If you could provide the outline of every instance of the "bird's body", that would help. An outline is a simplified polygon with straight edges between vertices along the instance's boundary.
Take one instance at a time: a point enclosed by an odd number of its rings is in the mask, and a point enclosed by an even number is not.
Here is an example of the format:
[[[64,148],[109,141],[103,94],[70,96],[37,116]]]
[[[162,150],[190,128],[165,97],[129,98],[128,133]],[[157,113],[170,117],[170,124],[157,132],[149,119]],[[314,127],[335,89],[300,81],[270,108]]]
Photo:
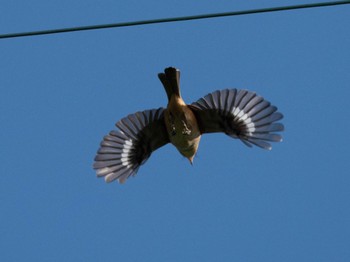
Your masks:
[[[193,112],[184,101],[181,96],[179,88],[179,71],[173,68],[166,69],[166,74],[160,73],[159,77],[163,83],[168,95],[168,104],[164,114],[164,120],[170,142],[175,146],[182,155],[189,159],[191,164],[197,151],[200,139],[201,136],[196,118]]]
[[[168,134],[170,142],[175,146],[182,155],[189,159],[192,164],[194,154],[195,156],[201,136],[196,119],[191,109],[190,110],[180,97],[173,97],[169,102],[168,106],[164,113],[164,119]]]
[[[269,142],[280,142],[283,138],[278,134],[272,133],[284,130],[283,124],[275,123],[283,117],[281,113],[277,112],[277,108],[256,94],[245,90],[229,89],[219,90],[209,94],[190,105],[186,104],[181,97],[179,81],[180,77],[180,71],[171,67],[165,69],[164,73],[157,74],[164,87],[168,98],[168,107],[139,112],[129,115],[115,124],[120,129],[111,131],[103,140],[100,148],[95,159],[94,167],[97,171],[97,176],[104,176],[107,182],[117,179],[122,183],[129,177],[136,174],[139,168],[150,156],[153,151],[170,142],[192,163],[203,133],[221,132],[231,137],[239,139],[248,146],[255,145],[265,149],[271,149]]]

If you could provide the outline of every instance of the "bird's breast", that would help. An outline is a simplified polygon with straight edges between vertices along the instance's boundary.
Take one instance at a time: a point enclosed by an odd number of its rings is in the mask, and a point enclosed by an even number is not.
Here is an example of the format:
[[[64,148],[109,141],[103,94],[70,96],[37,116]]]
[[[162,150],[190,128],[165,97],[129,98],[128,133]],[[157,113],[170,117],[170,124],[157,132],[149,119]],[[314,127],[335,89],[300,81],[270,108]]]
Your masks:
[[[200,134],[196,118],[191,109],[187,107],[187,105],[180,103],[173,104],[169,103],[168,107],[165,113],[164,117],[169,139],[174,146],[180,151],[180,153],[187,157],[192,156],[196,153],[198,146],[200,138]]]

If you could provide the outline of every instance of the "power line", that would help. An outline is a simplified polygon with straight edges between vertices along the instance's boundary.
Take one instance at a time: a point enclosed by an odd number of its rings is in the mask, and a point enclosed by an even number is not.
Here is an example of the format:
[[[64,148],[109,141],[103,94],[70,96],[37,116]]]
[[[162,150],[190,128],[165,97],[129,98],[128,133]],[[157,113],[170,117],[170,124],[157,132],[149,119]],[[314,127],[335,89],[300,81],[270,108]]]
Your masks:
[[[66,28],[46,30],[25,32],[5,34],[0,35],[0,39],[42,35],[63,33],[81,31],[112,28],[132,26],[152,24],[173,22],[195,20],[220,17],[233,16],[253,14],[262,13],[291,10],[311,8],[341,5],[350,4],[350,0],[345,0],[343,1],[338,1],[318,3],[287,6],[267,8],[228,12],[208,14],[188,16],[181,17],[165,18],[149,20],[138,21],[107,24],[86,26]]]

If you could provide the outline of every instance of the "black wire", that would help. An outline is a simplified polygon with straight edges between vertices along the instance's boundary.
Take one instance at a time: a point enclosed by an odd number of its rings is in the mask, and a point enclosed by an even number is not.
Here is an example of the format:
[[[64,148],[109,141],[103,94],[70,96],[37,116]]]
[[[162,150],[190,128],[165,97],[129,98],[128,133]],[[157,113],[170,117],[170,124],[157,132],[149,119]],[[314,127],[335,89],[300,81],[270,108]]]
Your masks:
[[[343,1],[338,1],[318,3],[295,5],[289,6],[277,7],[258,9],[218,13],[198,15],[179,17],[148,20],[129,22],[107,24],[86,26],[57,29],[37,31],[15,33],[5,34],[0,35],[0,39],[21,37],[52,34],[71,32],[80,31],[101,29],[132,26],[151,24],[173,22],[203,19],[221,17],[253,14],[262,13],[291,10],[311,8],[340,5],[350,4],[350,0],[345,0]]]

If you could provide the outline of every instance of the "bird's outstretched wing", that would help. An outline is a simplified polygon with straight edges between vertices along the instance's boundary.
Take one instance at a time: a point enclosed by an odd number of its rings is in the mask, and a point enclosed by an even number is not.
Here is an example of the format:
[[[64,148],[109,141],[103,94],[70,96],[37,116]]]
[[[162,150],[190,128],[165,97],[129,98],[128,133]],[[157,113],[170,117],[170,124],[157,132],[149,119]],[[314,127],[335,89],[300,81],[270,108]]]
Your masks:
[[[106,182],[110,182],[116,179],[121,183],[125,182],[126,179],[132,175],[136,175],[138,169],[150,156],[153,151],[168,143],[169,140],[164,122],[164,111],[163,107],[158,109],[148,110],[129,115],[115,124],[120,130],[114,130],[104,137],[96,156],[94,166],[99,177],[105,176]]]
[[[273,132],[284,131],[284,126],[280,123],[275,123],[283,118],[283,115],[277,111],[277,107],[273,106],[262,97],[257,95],[253,92],[245,90],[229,89],[215,91],[207,95],[190,105],[197,119],[201,133],[223,132],[233,138],[238,138],[250,148],[253,144],[262,148],[270,150],[271,146],[269,142],[278,142],[282,141],[282,136]]]

